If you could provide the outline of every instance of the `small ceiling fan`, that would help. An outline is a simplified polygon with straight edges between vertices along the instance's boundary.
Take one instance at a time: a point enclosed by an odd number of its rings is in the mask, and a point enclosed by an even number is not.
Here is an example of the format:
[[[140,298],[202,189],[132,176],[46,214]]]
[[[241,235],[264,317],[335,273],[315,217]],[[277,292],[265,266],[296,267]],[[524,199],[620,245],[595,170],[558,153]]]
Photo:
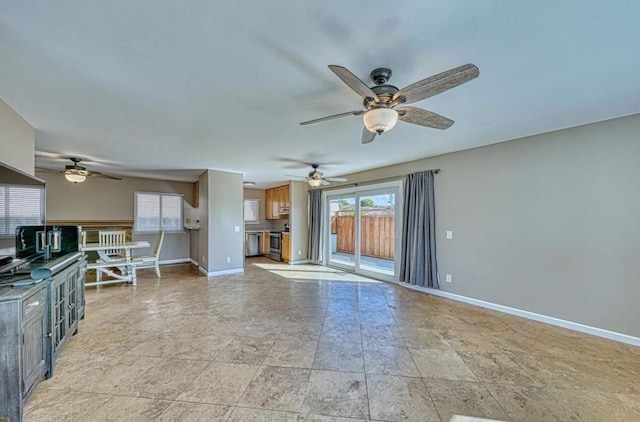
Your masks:
[[[114,180],[122,180],[121,178],[103,174],[103,173],[88,170],[84,167],[79,165],[82,160],[83,159],[72,157],[67,158],[74,163],[70,165],[66,165],[64,170],[58,171],[64,174],[66,179],[71,182],[76,183],[80,183],[85,181],[87,177],[96,177],[109,179]],[[47,171],[52,171],[54,170],[42,169],[40,170]]]
[[[324,178],[322,172],[318,171],[319,164],[311,164],[313,170],[309,173],[307,177],[298,176],[294,175],[286,175],[286,176],[298,178],[303,179],[307,181],[311,187],[318,187],[321,185],[329,185],[329,182],[345,182],[348,180],[344,178]]]
[[[406,105],[434,96],[471,80],[479,76],[479,69],[474,64],[466,64],[416,82],[402,89],[387,84],[392,74],[391,68],[379,68],[372,71],[370,77],[375,85],[371,88],[346,68],[335,65],[328,66],[346,85],[363,98],[364,110],[357,110],[324,117],[300,123],[306,125],[352,115],[363,115],[364,127],[362,138],[362,144],[371,143],[376,136],[393,129],[398,120],[410,123],[443,130],[449,128],[455,121],[430,111]]]

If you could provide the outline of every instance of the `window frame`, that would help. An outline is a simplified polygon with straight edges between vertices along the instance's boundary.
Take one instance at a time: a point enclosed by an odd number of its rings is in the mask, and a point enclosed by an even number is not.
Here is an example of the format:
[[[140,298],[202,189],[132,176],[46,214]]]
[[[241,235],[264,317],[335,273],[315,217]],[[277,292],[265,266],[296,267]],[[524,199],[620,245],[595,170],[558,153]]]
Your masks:
[[[245,224],[260,224],[261,222],[260,203],[261,203],[259,198],[244,198],[243,201],[243,219]],[[246,206],[245,203],[248,202],[252,202],[256,203],[256,208],[255,206],[257,219],[255,220],[246,220],[246,214],[244,211],[246,210]]]
[[[17,225],[44,225],[46,220],[46,216],[45,212],[46,208],[46,194],[44,186],[39,186],[19,184],[4,183],[0,183],[0,187],[4,188],[8,191],[10,189],[20,189],[39,190],[40,192],[39,204],[40,208],[39,213],[39,222],[24,222]],[[3,200],[5,204],[5,212],[0,217],[0,221],[3,221],[3,226],[10,227],[10,204],[9,195],[5,193],[4,197],[0,197],[0,200]],[[0,239],[4,239],[15,238],[15,230],[11,233],[5,233],[0,231]]]
[[[166,233],[184,233],[184,195],[177,193],[158,192],[138,191],[134,191],[134,206],[133,215],[134,213],[133,230],[133,234],[154,234],[163,231]],[[159,226],[157,230],[138,230],[138,201],[139,195],[153,195],[158,197],[159,203],[159,213],[158,217],[159,221]],[[179,210],[180,214],[179,221],[179,229],[172,229],[163,227],[162,223],[163,219],[162,208],[163,197],[170,197],[174,198],[176,197],[180,198],[180,205]]]

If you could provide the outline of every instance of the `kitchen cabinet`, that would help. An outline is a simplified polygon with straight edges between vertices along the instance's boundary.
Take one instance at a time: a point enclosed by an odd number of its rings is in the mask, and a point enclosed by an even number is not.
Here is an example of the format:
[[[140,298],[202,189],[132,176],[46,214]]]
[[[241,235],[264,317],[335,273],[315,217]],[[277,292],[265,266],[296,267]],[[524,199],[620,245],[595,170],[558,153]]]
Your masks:
[[[286,233],[282,233],[282,258],[284,262],[289,262],[290,260],[290,238],[289,233],[284,232]]]
[[[265,231],[263,232],[262,241],[262,251],[264,255],[268,256],[270,251],[270,233],[269,231]]]
[[[0,356],[0,419],[7,416],[10,421],[21,421],[25,401],[32,391],[37,381],[43,377],[47,368],[47,357],[48,327],[47,309],[48,305],[46,283],[42,281],[38,284],[23,288],[0,288]]]
[[[271,220],[276,219],[280,219],[281,215],[288,214],[290,206],[289,191],[289,185],[284,185],[282,186],[265,190],[265,218]]]

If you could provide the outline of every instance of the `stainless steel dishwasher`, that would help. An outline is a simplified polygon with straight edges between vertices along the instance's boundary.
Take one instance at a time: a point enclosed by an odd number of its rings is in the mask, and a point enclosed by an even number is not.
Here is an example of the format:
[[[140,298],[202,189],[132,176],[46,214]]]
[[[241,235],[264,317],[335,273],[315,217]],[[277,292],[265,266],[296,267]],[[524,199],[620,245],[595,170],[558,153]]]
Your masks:
[[[246,257],[262,255],[261,246],[261,239],[262,233],[245,233],[245,255]]]

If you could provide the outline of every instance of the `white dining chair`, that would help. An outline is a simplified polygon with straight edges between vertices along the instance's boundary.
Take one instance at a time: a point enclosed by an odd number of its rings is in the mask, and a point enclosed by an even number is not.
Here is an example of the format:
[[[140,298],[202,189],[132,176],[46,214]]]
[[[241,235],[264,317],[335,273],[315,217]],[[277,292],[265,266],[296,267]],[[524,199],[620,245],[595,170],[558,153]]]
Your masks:
[[[102,246],[106,246],[124,244],[126,241],[126,230],[110,230],[106,231],[98,231],[99,244]],[[122,249],[115,248],[105,250],[104,253],[108,258],[121,258],[125,256],[124,250]]]
[[[132,259],[137,269],[142,268],[149,268],[153,267],[155,269],[155,273],[157,277],[161,277],[159,265],[159,258],[165,234],[162,230],[158,235],[154,249],[153,254],[148,256],[136,256]]]

